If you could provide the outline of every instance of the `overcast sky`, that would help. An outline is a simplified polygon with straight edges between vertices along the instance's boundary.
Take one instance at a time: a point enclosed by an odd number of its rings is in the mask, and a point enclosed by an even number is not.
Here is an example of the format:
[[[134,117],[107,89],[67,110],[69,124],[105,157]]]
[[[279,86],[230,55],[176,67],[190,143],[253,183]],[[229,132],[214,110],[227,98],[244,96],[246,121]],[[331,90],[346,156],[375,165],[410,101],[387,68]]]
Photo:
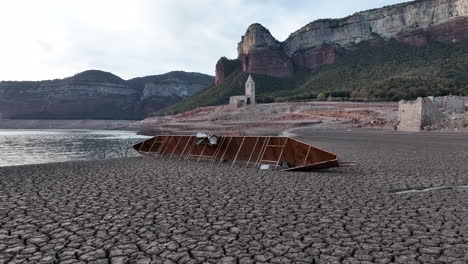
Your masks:
[[[235,59],[237,44],[249,25],[256,22],[263,24],[280,41],[286,39],[288,35],[311,21],[321,18],[339,18],[364,10],[402,2],[397,0],[201,0],[28,0],[0,0],[0,80],[40,80],[66,77],[88,69],[97,69],[111,72],[125,79],[141,76],[159,74],[175,70],[199,72],[214,75],[215,63],[222,56]]]

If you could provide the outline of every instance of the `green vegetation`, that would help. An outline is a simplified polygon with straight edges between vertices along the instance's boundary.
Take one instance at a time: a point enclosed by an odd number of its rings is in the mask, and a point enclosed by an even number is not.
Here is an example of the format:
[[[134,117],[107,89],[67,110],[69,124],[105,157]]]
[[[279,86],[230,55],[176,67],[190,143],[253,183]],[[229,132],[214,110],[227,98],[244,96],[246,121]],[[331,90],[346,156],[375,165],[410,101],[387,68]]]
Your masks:
[[[200,90],[214,82],[214,77],[199,73],[192,73],[180,71],[175,71],[159,75],[134,78],[126,81],[111,73],[97,70],[88,70],[67,78],[41,81],[0,81],[0,112],[4,113],[4,117],[15,119],[141,119],[147,117],[149,113],[171,105],[180,101],[185,97],[185,92],[190,94]],[[153,89],[145,90],[147,86],[161,89],[158,94]],[[126,90],[122,94],[122,89]]]
[[[468,41],[450,44],[433,43],[423,47],[412,47],[395,41],[391,41],[378,47],[373,47],[366,43],[361,44],[354,50],[349,52],[335,64],[323,67],[321,71],[313,75],[301,86],[291,91],[278,91],[273,95],[280,96],[287,96],[291,94],[315,93],[322,92],[338,97],[345,95],[352,98],[392,100],[411,99],[421,96],[435,95],[435,96],[452,94],[459,95],[468,95]]]
[[[327,95],[325,93],[321,92],[317,95],[317,100],[321,101],[325,101],[327,97]]]
[[[300,100],[309,100],[317,97],[319,93],[348,100],[390,100],[411,99],[421,96],[433,95],[438,96],[451,94],[458,95],[468,95],[468,40],[450,44],[432,43],[422,47],[413,47],[393,40],[376,44],[362,43],[343,53],[335,64],[324,66],[318,72],[301,72],[290,78],[282,79],[258,75],[254,75],[257,89],[258,102],[278,102]],[[242,94],[245,81],[248,75],[239,68],[220,85],[208,87],[195,95],[177,104],[162,110],[157,114],[167,114],[180,112],[192,109],[200,106],[226,104],[229,96]]]
[[[119,77],[109,72],[102,71],[98,70],[89,70],[82,72],[78,73],[71,77],[65,78],[64,81],[69,82],[105,82],[112,83],[125,84],[125,81]]]
[[[156,113],[158,115],[165,115],[178,113],[193,109],[198,107],[214,105],[227,104],[229,101],[229,97],[235,95],[243,95],[245,92],[245,83],[249,75],[248,73],[243,73],[240,66],[220,84],[216,86],[214,84],[198,92],[192,96],[176,104],[166,108]],[[277,78],[261,75],[252,74],[256,85],[257,101],[261,103],[269,103],[275,101],[274,97],[267,95],[270,93],[281,90],[291,90],[303,83],[308,75],[311,73],[303,72],[298,74],[292,78]]]

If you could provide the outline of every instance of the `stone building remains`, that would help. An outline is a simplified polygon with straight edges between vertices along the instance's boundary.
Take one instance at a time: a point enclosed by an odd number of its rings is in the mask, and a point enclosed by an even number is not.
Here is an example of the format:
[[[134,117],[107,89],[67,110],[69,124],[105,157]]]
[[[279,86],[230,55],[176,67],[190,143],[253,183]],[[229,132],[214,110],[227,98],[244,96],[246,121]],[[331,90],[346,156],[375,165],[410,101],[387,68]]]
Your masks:
[[[449,113],[464,113],[465,111],[465,101],[464,97],[458,96],[446,96],[442,97],[431,97],[435,105],[444,112]]]
[[[419,98],[415,101],[400,101],[399,106],[399,114],[398,131],[416,132],[422,130],[428,126],[435,125],[446,118],[446,114],[461,113],[465,112],[465,97],[454,96],[436,97],[431,96],[426,98]]]
[[[230,97],[230,100],[229,105],[236,108],[242,107],[246,105],[255,105],[255,83],[251,75],[250,74],[245,84],[245,95],[243,96],[234,96]]]
[[[436,123],[444,119],[444,115],[433,102],[431,98],[417,98],[417,101],[406,101],[402,100],[399,104],[399,116],[398,131],[415,132],[421,131],[425,127]]]

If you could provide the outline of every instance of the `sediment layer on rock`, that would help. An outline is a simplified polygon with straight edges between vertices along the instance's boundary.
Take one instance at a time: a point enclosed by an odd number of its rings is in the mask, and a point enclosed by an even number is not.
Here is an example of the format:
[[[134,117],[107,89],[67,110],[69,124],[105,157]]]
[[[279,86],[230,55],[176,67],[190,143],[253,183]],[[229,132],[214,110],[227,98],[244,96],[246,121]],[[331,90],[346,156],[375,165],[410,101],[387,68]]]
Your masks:
[[[28,82],[0,82],[0,118],[25,119],[134,119],[144,117],[151,113],[175,103],[212,84],[214,80],[212,76],[196,73],[177,72],[131,79],[126,81],[115,75],[101,71],[92,70],[80,73],[74,76],[59,80]]]
[[[307,68],[305,69],[315,70],[326,64],[334,63],[339,55],[339,50],[350,48],[363,41],[384,40],[394,39],[415,46],[422,46],[432,41],[448,43],[468,39],[468,0],[419,0],[361,12],[342,19],[323,19],[312,22],[293,33],[282,43],[272,36],[268,29],[259,24],[252,24],[247,30],[238,45],[238,58],[242,60],[243,72],[261,74],[277,77],[291,77],[297,69]],[[217,71],[216,78],[220,80],[226,78]]]

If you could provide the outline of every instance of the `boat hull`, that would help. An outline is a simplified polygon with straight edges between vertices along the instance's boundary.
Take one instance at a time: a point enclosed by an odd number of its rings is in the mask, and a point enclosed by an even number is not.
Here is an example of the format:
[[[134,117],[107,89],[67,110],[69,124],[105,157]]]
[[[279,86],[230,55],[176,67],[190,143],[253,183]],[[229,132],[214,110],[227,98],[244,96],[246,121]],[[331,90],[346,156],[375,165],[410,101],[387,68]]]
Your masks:
[[[334,167],[338,167],[339,163],[336,155],[289,137],[253,137],[231,136],[219,136],[217,144],[213,146],[206,144],[197,144],[198,137],[192,136],[181,136],[161,135],[149,139],[132,146],[136,151],[143,155],[148,155],[183,160],[190,159],[200,161],[204,160],[213,163],[229,162],[233,164],[240,164],[246,167],[253,167],[258,168],[262,165],[271,165],[270,167],[275,170],[292,171],[309,171]]]

